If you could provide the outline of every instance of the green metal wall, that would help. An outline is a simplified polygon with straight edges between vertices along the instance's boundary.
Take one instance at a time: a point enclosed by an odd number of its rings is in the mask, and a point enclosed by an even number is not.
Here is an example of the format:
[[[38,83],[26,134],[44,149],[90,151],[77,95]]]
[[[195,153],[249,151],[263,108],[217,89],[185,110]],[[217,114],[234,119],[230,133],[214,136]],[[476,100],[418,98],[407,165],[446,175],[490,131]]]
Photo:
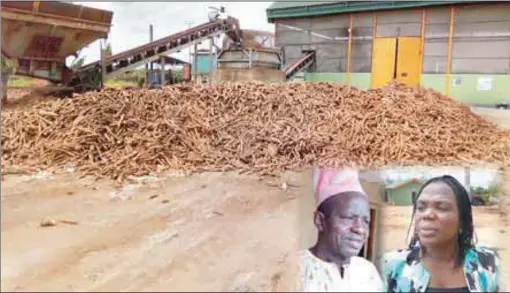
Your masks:
[[[374,3],[359,3],[372,12],[356,14],[350,22],[348,5],[342,8],[338,3],[334,4],[295,7],[272,5],[274,12],[268,12],[268,17],[277,19],[275,25],[277,45],[285,49],[285,62],[291,62],[299,58],[304,50],[316,50],[316,65],[313,73],[305,73],[305,80],[312,82],[327,82],[346,83],[348,36],[347,29],[352,26],[351,72],[350,85],[365,89],[370,88],[372,48],[374,33],[376,38],[407,36],[408,37],[423,37],[423,63],[420,81],[421,86],[435,89],[444,94],[449,87],[448,95],[460,102],[470,105],[478,105],[493,106],[500,103],[510,103],[510,37],[507,32],[510,27],[510,2],[490,3],[480,5],[470,4],[455,6],[451,40],[451,49],[449,53],[450,29],[450,6],[442,6],[428,7],[423,15],[421,9],[394,9],[374,12]],[[334,8],[348,9],[341,13],[318,16],[325,7]],[[491,89],[478,89],[479,78],[488,78],[492,80]],[[445,75],[450,71],[449,85],[445,85]],[[284,16],[280,13],[291,13],[291,9],[296,17]],[[317,17],[305,17],[313,11]],[[425,27],[422,27],[422,17],[425,16]],[[360,8],[354,2],[352,7]],[[374,32],[374,23],[378,24]],[[447,62],[450,55],[452,62]],[[378,4],[383,5],[384,1]]]
[[[495,105],[503,101],[510,102],[510,75],[490,75],[468,74],[452,74],[450,80],[451,80],[450,95],[452,97],[456,100],[466,104],[486,105],[490,106]],[[428,88],[433,88],[444,93],[445,87],[445,80],[444,75],[428,74],[422,74],[421,79],[421,85]],[[487,77],[492,79],[492,89],[488,91],[481,91],[477,89],[478,83],[477,79]],[[456,86],[455,80],[461,81]]]
[[[398,206],[408,206],[413,204],[412,199],[412,193],[413,191],[418,192],[420,187],[421,187],[421,184],[414,182],[410,183],[395,189],[388,189],[387,191],[388,199],[388,203]]]
[[[346,73],[305,73],[305,81],[312,82],[323,82],[342,83],[342,84],[346,83]],[[371,73],[350,73],[350,85],[365,90],[370,88],[371,77]]]
[[[482,105],[493,106],[503,101],[510,103],[510,75],[489,75],[467,74],[452,74],[451,79],[452,85],[450,89],[450,96],[460,102],[472,105]],[[319,82],[346,83],[346,73],[305,73],[305,80],[309,82]],[[445,74],[421,74],[421,86],[434,89],[443,93],[445,92]],[[371,73],[351,73],[351,80],[350,85],[363,89],[370,89]],[[485,77],[492,78],[492,89],[488,91],[481,91],[477,90],[478,78]],[[454,84],[457,79],[461,83]]]
[[[198,74],[202,74],[209,73],[210,71],[210,56],[207,54],[198,54],[197,57],[197,72]],[[216,63],[216,57],[213,53],[213,63],[212,61],[213,68],[216,68],[217,64]],[[191,72],[194,73],[195,67],[194,68],[195,64],[191,64]]]

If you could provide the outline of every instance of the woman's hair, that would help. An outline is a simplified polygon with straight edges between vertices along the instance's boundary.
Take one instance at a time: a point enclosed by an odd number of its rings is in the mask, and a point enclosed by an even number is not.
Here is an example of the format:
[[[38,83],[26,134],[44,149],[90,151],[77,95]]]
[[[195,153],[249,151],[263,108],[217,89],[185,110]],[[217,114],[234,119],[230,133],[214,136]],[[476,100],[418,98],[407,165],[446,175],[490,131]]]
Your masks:
[[[460,229],[457,239],[457,243],[458,249],[456,259],[456,265],[460,266],[463,264],[465,253],[474,246],[474,229],[472,212],[472,208],[469,195],[467,191],[459,181],[450,175],[442,175],[444,176],[435,177],[429,180],[421,187],[413,204],[412,218],[413,220],[416,210],[416,206],[417,200],[423,192],[424,188],[433,183],[441,182],[447,184],[453,191],[457,202],[459,223]],[[414,247],[419,241],[417,234],[413,230],[413,236],[409,244],[410,248]],[[410,230],[413,223],[412,219],[408,232]]]

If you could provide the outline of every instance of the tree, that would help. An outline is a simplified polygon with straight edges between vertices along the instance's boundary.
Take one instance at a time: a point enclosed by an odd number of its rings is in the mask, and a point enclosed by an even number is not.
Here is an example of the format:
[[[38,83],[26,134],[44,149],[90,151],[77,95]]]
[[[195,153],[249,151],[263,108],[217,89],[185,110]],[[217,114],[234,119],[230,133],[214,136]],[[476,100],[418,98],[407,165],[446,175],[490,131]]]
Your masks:
[[[85,56],[81,56],[83,57],[77,58],[71,63],[70,68],[72,69],[76,69],[82,66],[83,66],[85,60]]]
[[[503,192],[502,186],[498,183],[493,182],[493,183],[490,184],[486,191],[488,194],[494,197],[496,197],[502,194]]]
[[[113,55],[112,52],[111,44],[109,42],[106,44],[105,51],[105,57],[107,57]]]

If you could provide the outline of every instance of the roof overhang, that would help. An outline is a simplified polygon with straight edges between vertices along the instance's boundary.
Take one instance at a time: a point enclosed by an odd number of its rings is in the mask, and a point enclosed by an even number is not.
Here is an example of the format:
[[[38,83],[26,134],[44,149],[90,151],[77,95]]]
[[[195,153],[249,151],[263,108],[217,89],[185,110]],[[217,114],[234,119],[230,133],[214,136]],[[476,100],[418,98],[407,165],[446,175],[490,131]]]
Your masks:
[[[291,7],[278,8],[278,6],[273,5],[269,8],[266,11],[268,22],[273,23],[277,19],[322,16],[326,15],[350,13],[374,11],[389,10],[411,8],[415,8],[446,5],[483,3],[498,2],[496,1],[341,1],[333,3],[317,4],[304,6],[302,5]]]

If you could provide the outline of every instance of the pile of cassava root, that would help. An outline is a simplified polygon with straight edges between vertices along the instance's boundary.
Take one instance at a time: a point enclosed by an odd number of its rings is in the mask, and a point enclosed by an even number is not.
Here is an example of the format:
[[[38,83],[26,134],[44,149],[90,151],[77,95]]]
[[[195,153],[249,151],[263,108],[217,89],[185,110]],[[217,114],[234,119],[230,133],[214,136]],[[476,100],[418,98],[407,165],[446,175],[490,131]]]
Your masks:
[[[510,134],[471,112],[469,108],[437,92],[420,88],[416,89],[394,83],[376,90],[364,91],[346,86],[326,83],[287,83],[281,84],[233,83],[213,85],[179,85],[156,90],[139,89],[129,90],[106,89],[99,92],[91,92],[68,99],[46,101],[29,108],[2,113],[2,166],[24,166],[45,169],[73,165],[84,175],[107,177],[122,181],[129,176],[139,176],[164,170],[207,171],[237,171],[271,175],[276,175],[286,170],[298,170],[312,165],[333,166],[344,164],[368,167],[387,165],[492,163],[508,164],[510,156]]]

